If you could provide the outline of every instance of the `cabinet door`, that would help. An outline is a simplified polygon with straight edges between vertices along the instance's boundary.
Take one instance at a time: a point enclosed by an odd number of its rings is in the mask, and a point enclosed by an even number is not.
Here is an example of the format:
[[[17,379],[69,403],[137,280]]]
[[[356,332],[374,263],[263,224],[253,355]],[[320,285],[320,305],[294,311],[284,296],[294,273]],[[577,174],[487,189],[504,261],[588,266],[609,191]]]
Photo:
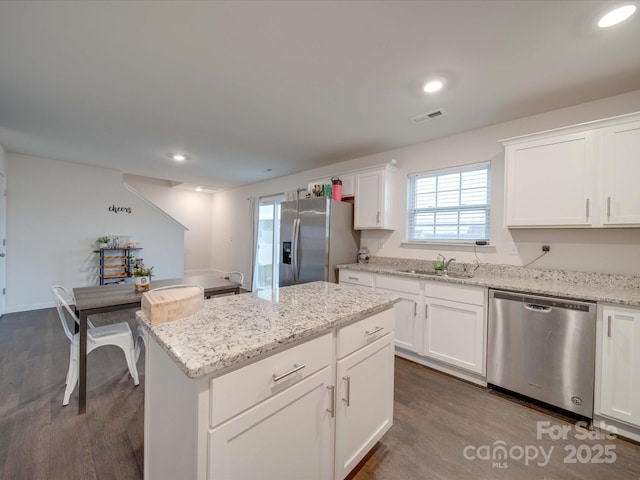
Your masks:
[[[336,464],[335,479],[342,480],[350,472],[392,425],[393,421],[393,401],[394,361],[393,332],[339,361],[337,366],[336,433]]]
[[[486,320],[485,307],[426,297],[426,326],[424,338],[424,355],[460,368],[484,375],[486,362],[485,345]]]
[[[506,179],[505,194],[506,226],[511,227],[544,226],[591,226],[594,206],[595,178],[594,172],[596,153],[593,131],[586,131],[506,146]]]
[[[605,128],[605,152],[603,166],[603,217],[602,224],[607,225],[640,225],[640,188],[638,188],[638,180],[640,176],[640,163],[639,159],[640,145],[640,122],[631,122],[611,127]]]
[[[332,477],[333,459],[332,439],[334,424],[331,411],[333,400],[331,395],[332,366],[326,368],[239,415],[209,432],[208,447],[209,456],[208,479],[244,479],[279,480],[287,478],[296,479],[326,479]]]
[[[355,176],[355,195],[354,218],[354,229],[375,228],[383,228],[384,216],[384,171],[374,171],[372,172],[362,173]]]
[[[600,400],[602,414],[640,427],[640,310],[609,307],[604,307],[603,314],[601,376],[600,382],[601,388]]]
[[[423,310],[420,304],[421,297],[418,295],[377,288],[376,291],[401,296],[402,300],[396,304],[395,345],[409,351],[417,353],[421,353],[421,336],[420,327],[423,319],[422,314]]]

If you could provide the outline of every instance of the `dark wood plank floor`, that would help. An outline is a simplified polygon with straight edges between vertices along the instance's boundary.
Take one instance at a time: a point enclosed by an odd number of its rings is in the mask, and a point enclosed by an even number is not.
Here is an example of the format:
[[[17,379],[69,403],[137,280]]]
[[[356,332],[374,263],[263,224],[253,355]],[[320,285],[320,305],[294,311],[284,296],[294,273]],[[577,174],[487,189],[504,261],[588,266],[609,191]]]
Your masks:
[[[395,424],[356,472],[351,475],[354,480],[467,479],[640,479],[640,446],[620,439],[578,440],[574,422],[559,415],[444,375],[419,365],[396,358]],[[115,347],[100,348],[89,355],[89,383],[87,415],[77,416],[77,390],[67,408],[61,406],[68,360],[68,343],[53,309],[4,315],[0,320],[0,479],[142,479],[143,448],[144,357],[138,361],[141,385],[134,387],[121,352]],[[566,440],[537,439],[537,422],[546,422],[553,428],[570,427]],[[581,453],[579,459],[592,460],[604,449],[615,454],[614,463],[564,463],[572,448]],[[93,323],[128,321],[134,326],[134,310],[107,314]],[[513,452],[501,461],[480,459],[487,451],[493,453],[498,444]],[[537,449],[538,457],[528,462],[514,457],[528,449],[530,455]],[[541,447],[547,454],[553,446],[548,464],[542,465]]]

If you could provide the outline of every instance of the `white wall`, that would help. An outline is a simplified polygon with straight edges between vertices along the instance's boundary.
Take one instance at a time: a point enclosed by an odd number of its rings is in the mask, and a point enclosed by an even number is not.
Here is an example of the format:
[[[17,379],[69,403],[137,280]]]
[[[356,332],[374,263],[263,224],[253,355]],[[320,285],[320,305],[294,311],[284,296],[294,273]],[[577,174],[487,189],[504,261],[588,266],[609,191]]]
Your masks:
[[[143,246],[140,255],[148,266],[154,266],[155,278],[182,277],[184,267],[184,230],[122,186],[122,174],[118,171],[54,160],[7,153],[8,208],[7,221],[7,312],[11,312],[42,308],[52,305],[49,291],[50,285],[57,284],[73,287],[97,284],[97,256],[93,253],[97,237],[108,234],[129,235]],[[111,205],[131,207],[132,213],[114,213],[108,210]]]
[[[0,146],[0,174],[2,174],[6,176],[6,163],[5,152],[1,145]]]
[[[124,174],[124,181],[133,187],[150,201],[173,217],[188,229],[185,233],[184,242],[184,263],[185,273],[192,273],[209,270],[216,267],[212,264],[212,251],[211,247],[212,229],[212,194],[208,193],[192,191],[177,188],[169,181],[134,175]]]
[[[478,251],[481,261],[491,263],[523,265],[539,255],[542,243],[551,245],[551,253],[534,264],[534,267],[640,275],[640,229],[565,230],[561,229],[529,230],[508,230],[503,227],[503,193],[504,151],[499,140],[511,137],[633,112],[640,111],[640,90],[634,92],[482,128],[425,143],[409,146],[354,160],[215,194],[213,201],[214,224],[226,235],[213,238],[214,250],[213,263],[230,266],[231,261],[247,275],[250,269],[250,232],[248,218],[248,195],[258,197],[306,186],[308,180],[327,175],[335,175],[358,168],[386,163],[391,159],[397,159],[399,174],[396,212],[399,228],[392,232],[363,232],[362,241],[374,255],[432,260],[440,253],[448,257],[455,257],[460,261],[473,261],[475,252],[443,247],[424,249],[408,249],[401,246],[406,234],[406,181],[409,173],[492,160],[492,205],[491,242],[495,248]],[[518,255],[509,254],[512,243],[517,247]]]

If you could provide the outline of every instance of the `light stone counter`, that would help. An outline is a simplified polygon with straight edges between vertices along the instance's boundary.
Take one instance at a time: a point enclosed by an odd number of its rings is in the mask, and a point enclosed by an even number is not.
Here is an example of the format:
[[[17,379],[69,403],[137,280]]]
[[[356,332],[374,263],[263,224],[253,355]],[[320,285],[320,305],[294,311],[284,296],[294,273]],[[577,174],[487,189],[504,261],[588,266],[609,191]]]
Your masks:
[[[363,291],[352,287],[322,282],[314,282],[289,287],[217,298],[206,300],[204,308],[191,316],[164,324],[151,325],[142,311],[137,311],[137,317],[150,334],[188,377],[195,378],[214,373],[220,375],[286,347],[328,332],[335,327],[346,325],[390,308],[401,299],[391,295]]]
[[[377,257],[367,264],[356,263],[337,266],[338,268],[399,276],[403,277],[479,286],[528,293],[561,297],[589,301],[634,306],[640,306],[640,277],[624,275],[613,275],[594,273],[557,270],[549,270],[501,265],[482,264],[478,266],[452,262],[448,271],[462,273],[464,265],[474,276],[470,278],[457,278],[409,273],[400,271],[408,269],[435,271],[433,261],[416,260],[385,257]]]

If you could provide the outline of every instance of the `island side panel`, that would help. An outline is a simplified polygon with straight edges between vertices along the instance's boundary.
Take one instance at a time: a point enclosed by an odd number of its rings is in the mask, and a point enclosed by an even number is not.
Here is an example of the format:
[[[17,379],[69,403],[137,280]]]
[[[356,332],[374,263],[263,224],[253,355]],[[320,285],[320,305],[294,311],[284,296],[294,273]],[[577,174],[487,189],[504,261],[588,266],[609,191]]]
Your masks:
[[[144,480],[202,479],[206,478],[206,462],[201,461],[206,455],[206,443],[201,440],[206,437],[208,406],[208,387],[206,379],[192,379],[186,376],[150,335],[146,335],[146,345],[144,446]]]

